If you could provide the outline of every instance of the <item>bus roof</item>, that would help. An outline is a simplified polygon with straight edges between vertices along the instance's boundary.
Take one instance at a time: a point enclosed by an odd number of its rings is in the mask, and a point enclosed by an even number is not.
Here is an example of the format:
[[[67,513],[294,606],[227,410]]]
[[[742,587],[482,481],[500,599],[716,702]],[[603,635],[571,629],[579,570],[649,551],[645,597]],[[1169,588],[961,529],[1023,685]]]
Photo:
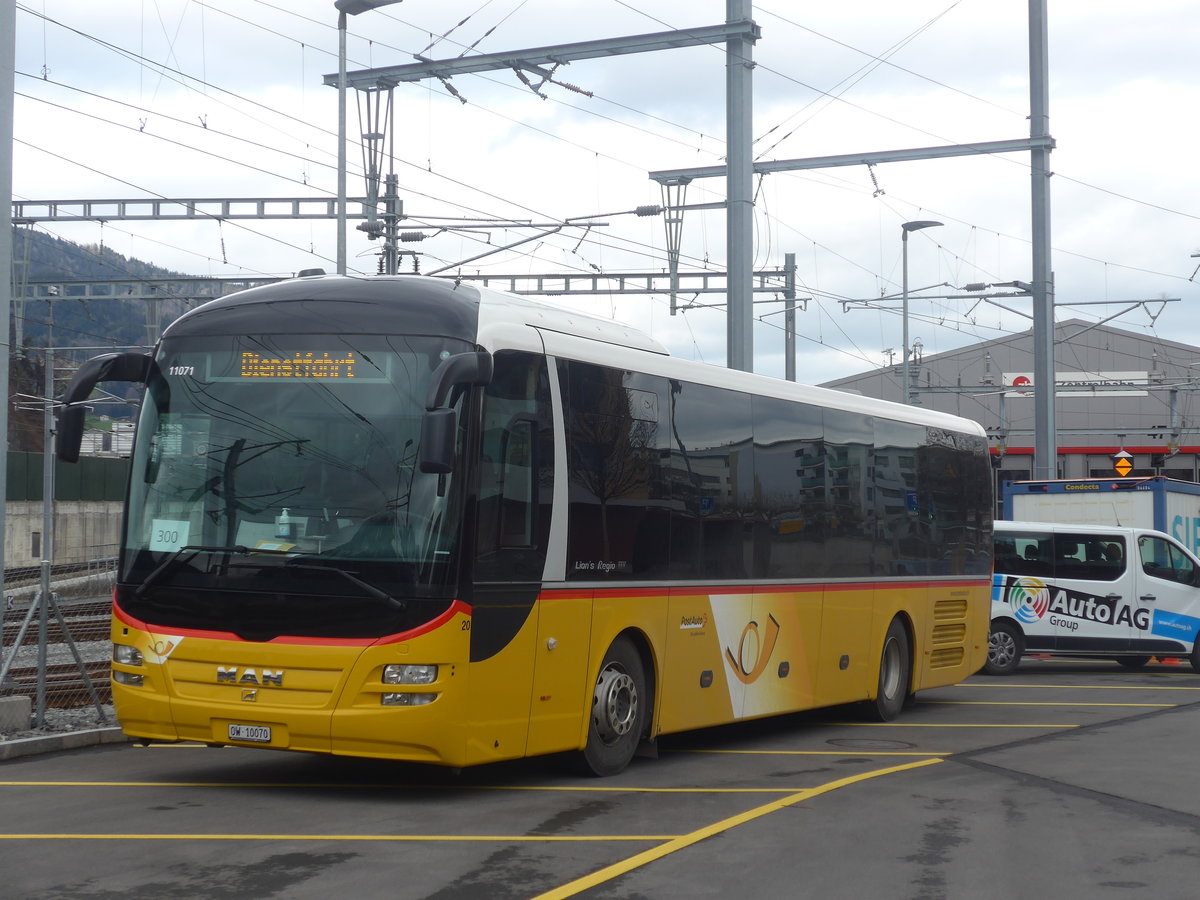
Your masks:
[[[295,304],[299,311],[338,304],[335,320],[345,334],[358,331],[436,334],[460,337],[488,350],[519,349],[748,393],[802,402],[983,437],[987,432],[972,420],[932,410],[673,357],[661,343],[636,328],[608,319],[471,283],[419,275],[383,276],[343,276],[313,275],[253,288],[207,302],[170,325],[164,336],[180,333],[249,333],[266,328],[293,331],[328,330],[331,315],[284,314],[278,304]]]

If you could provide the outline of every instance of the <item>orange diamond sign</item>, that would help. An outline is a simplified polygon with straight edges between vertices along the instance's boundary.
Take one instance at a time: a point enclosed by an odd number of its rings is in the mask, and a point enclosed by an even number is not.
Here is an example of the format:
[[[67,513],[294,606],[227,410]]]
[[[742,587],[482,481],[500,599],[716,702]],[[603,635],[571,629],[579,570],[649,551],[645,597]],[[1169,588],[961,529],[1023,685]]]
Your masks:
[[[1114,470],[1122,477],[1126,476],[1133,470],[1133,462],[1131,454],[1125,451],[1121,451],[1114,455]]]

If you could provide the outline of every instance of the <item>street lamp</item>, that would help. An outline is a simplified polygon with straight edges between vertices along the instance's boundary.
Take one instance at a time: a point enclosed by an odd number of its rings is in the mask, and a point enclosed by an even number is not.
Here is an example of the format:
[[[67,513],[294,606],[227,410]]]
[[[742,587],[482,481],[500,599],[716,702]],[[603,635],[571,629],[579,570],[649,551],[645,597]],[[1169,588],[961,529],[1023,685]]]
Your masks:
[[[337,274],[345,276],[347,267],[346,208],[347,204],[346,175],[347,166],[346,153],[346,139],[347,47],[347,15],[356,15],[369,10],[396,3],[402,0],[335,0],[334,6],[338,11],[339,52],[338,89],[338,145],[337,168],[337,222],[336,255]]]
[[[908,308],[909,289],[908,284],[908,236],[910,232],[927,228],[942,226],[943,222],[928,220],[918,220],[902,223],[902,290],[903,294],[902,309],[903,328],[902,343],[902,402],[907,405],[911,403],[909,362],[910,356]]]

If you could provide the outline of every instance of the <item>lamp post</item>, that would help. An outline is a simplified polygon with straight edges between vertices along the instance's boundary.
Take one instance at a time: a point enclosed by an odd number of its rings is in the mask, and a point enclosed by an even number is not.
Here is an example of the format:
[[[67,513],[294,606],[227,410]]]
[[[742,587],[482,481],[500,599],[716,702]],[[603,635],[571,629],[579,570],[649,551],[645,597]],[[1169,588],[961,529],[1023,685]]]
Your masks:
[[[903,322],[902,349],[902,402],[907,405],[911,404],[910,368],[909,363],[910,355],[908,305],[909,292],[908,281],[908,237],[910,232],[927,228],[941,226],[945,223],[929,220],[917,220],[902,223],[902,318]]]
[[[338,121],[336,258],[337,274],[345,276],[347,267],[346,208],[347,204],[346,173],[347,168],[346,149],[347,127],[346,123],[347,65],[347,15],[356,15],[369,10],[399,2],[402,0],[335,0],[334,5],[338,12],[339,54],[338,87]]]

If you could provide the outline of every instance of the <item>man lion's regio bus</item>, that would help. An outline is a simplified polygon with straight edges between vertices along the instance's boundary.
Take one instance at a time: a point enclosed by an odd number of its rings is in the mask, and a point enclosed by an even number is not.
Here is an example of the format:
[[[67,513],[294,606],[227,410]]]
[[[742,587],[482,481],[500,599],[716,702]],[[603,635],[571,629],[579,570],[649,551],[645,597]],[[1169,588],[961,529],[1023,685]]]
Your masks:
[[[860,700],[873,715],[890,720],[916,691],[957,682],[979,670],[986,656],[991,565],[992,483],[983,429],[956,417],[672,358],[658,343],[630,328],[475,286],[416,276],[361,278],[323,276],[299,278],[213,300],[173,322],[152,354],[108,354],[85,363],[68,390],[58,433],[60,457],[77,459],[85,400],[99,381],[142,382],[146,388],[137,429],[113,614],[112,692],[123,730],[145,741],[185,741],[421,761],[458,767],[537,754],[576,750],[595,774],[615,773],[659,734]]]

